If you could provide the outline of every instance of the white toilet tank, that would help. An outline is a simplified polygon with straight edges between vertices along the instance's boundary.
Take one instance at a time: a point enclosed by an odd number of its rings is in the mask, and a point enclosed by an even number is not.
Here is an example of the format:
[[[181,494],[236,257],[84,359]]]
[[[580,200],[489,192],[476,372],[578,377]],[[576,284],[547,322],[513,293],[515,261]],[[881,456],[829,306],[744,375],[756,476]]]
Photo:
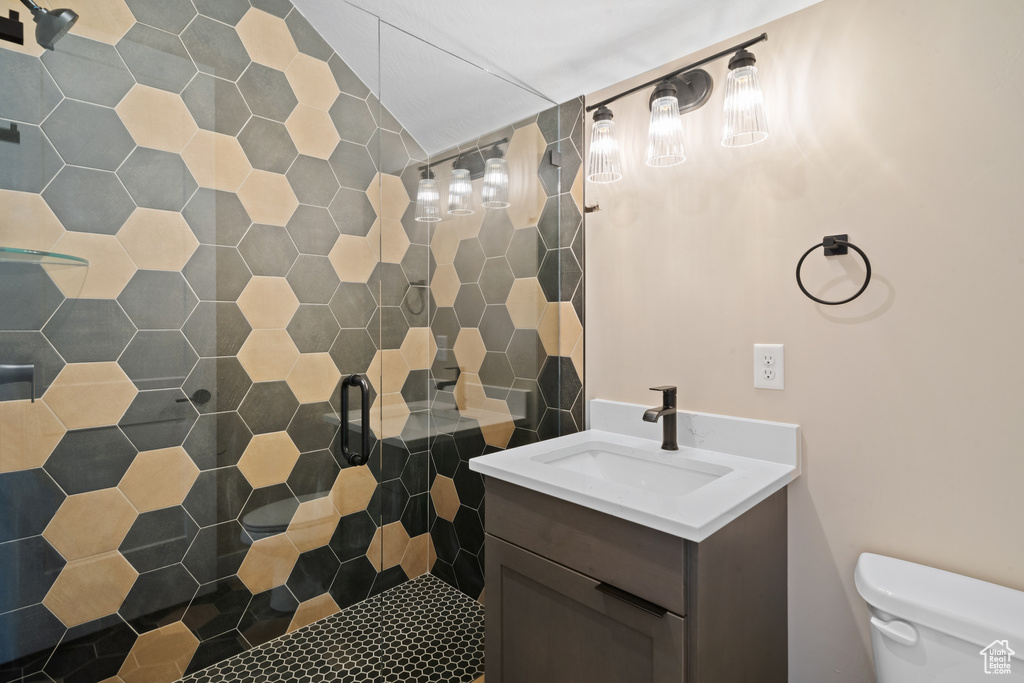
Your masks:
[[[871,611],[871,636],[878,683],[992,683],[1001,682],[1024,683],[1024,592],[929,567],[866,552],[860,556],[855,573],[856,587]]]

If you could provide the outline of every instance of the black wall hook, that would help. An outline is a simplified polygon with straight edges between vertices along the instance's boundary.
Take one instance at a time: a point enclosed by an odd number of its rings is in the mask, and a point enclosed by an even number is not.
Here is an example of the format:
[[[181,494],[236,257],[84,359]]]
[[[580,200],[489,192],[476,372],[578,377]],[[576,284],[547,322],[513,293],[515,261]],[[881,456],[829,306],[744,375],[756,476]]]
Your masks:
[[[804,253],[799,260],[796,269],[796,278],[799,288],[807,297],[816,302],[825,305],[840,305],[851,302],[860,296],[866,289],[871,279],[872,271],[870,262],[864,251],[848,241],[848,234],[825,236],[820,244],[813,246]],[[840,301],[827,301],[814,296],[808,292],[801,279],[801,269],[805,259],[817,248],[822,248],[825,255],[827,256],[848,254],[848,249],[852,249],[858,253],[865,263],[866,275],[864,282],[857,292],[848,298]]]

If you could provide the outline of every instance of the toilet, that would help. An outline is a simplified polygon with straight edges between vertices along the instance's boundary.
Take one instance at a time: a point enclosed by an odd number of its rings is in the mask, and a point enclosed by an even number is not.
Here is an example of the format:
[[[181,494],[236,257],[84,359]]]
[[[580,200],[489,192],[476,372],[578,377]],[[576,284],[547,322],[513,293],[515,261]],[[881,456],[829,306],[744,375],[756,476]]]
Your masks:
[[[871,638],[878,683],[948,683],[1001,682],[1024,683],[1024,592],[921,565],[866,552],[859,557],[855,572],[855,583],[859,593],[869,606]]]

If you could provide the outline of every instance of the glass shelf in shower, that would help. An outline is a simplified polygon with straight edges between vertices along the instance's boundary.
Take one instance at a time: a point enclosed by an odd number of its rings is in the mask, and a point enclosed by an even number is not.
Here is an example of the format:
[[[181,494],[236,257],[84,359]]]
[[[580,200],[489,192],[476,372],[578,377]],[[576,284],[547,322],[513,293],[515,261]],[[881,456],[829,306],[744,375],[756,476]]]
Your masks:
[[[43,265],[82,266],[89,266],[89,261],[83,258],[52,252],[4,247],[0,247],[0,262],[19,263],[33,263]]]

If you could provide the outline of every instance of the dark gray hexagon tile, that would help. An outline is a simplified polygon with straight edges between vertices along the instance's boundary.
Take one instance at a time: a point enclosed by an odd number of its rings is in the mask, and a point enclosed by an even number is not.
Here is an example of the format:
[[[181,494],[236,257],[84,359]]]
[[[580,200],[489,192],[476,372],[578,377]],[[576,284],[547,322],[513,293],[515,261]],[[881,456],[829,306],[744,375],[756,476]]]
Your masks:
[[[281,431],[286,429],[299,405],[299,403],[285,381],[256,383],[250,389],[238,410],[239,414],[253,433],[258,434]]]
[[[337,240],[340,233],[329,212],[325,209],[312,206],[300,205],[287,224],[286,228],[300,254],[309,254],[325,256],[329,254]],[[327,167],[326,171],[333,177],[333,173]]]
[[[201,529],[185,557],[183,563],[190,573],[202,582],[207,583],[232,576],[237,572],[253,540],[236,520],[228,520],[217,525]]]
[[[201,415],[185,442],[183,447],[198,467],[203,471],[236,465],[253,437],[251,432],[235,411]]]
[[[197,124],[200,128],[235,137],[249,118],[251,114],[235,83],[231,81],[200,73],[182,90],[181,97]]]
[[[410,284],[403,270],[399,264],[389,263],[377,263],[374,275],[368,283],[372,292],[379,295],[381,305],[388,306],[400,306]]]
[[[117,50],[138,83],[174,93],[180,93],[198,71],[179,37],[137,22],[117,44]]]
[[[285,484],[274,485],[255,489],[239,515],[239,519],[244,529],[250,534],[262,538],[282,533],[286,530],[299,504],[297,499]]]
[[[454,306],[461,327],[477,327],[484,312],[486,302],[478,285],[474,283],[462,285],[456,298]]]
[[[56,680],[60,681],[83,680],[101,680],[125,661],[137,639],[137,633],[116,615],[111,615],[70,628],[47,662],[44,670],[47,678],[35,678],[32,680]],[[89,658],[88,653],[103,653],[101,657]]]
[[[177,330],[181,328],[199,301],[182,275],[175,271],[138,270],[122,291],[117,300],[134,324],[140,330]]]
[[[237,467],[230,466],[201,472],[183,502],[183,506],[201,527],[207,527],[237,519],[252,491],[251,486]]]
[[[377,129],[374,119],[365,100],[341,93],[329,111],[330,116],[341,139],[361,145],[366,145],[373,136]]]
[[[251,63],[238,80],[239,88],[252,114],[284,123],[295,108],[298,102],[284,73],[260,64]]]
[[[328,591],[337,573],[340,562],[328,545],[301,554],[298,559],[288,579],[287,586],[294,596],[301,601],[309,600]]]
[[[200,643],[185,672],[187,676],[200,671],[218,662],[225,660],[241,653],[251,648],[251,644],[235,629]]]
[[[330,350],[330,354],[342,375],[365,373],[377,350],[373,340],[365,329],[342,329],[339,333]]]
[[[298,608],[298,601],[287,587],[280,586],[256,595],[251,600],[239,625],[239,630],[246,640],[254,646],[262,645],[285,634]]]
[[[119,610],[119,614],[139,633],[145,633],[160,627],[164,624],[179,620],[200,586],[182,564],[174,564],[140,575],[126,597]]]
[[[302,304],[296,311],[287,327],[289,335],[301,353],[316,353],[329,352],[339,332],[339,326],[329,306],[325,305]]]
[[[390,111],[386,107],[382,106],[375,95],[371,94],[366,97],[372,114],[380,127],[388,131],[396,133],[400,133],[403,129],[401,125]]]
[[[60,307],[42,330],[44,335],[68,363],[115,361],[137,331],[135,327],[116,301],[93,299],[67,299]]]
[[[466,283],[477,282],[486,258],[478,239],[465,239],[460,242],[453,264],[461,282]]]
[[[182,506],[174,506],[140,514],[136,519],[119,547],[119,551],[140,574],[181,562],[199,529]]]
[[[14,330],[39,331],[46,322],[62,303],[65,297],[43,268],[31,263],[5,263],[0,263],[0,291],[3,295],[0,299],[0,330]]]
[[[199,188],[182,211],[183,216],[200,243],[204,244],[235,247],[239,242],[251,224],[251,219],[236,194],[208,188]]]
[[[211,18],[234,27],[251,7],[249,0],[193,0],[193,4],[200,15]]]
[[[223,579],[212,581],[202,586],[183,617],[182,622],[201,640],[208,640],[236,628],[252,598],[252,594],[241,580],[235,575]]]
[[[343,563],[365,555],[377,529],[374,519],[365,511],[360,511],[342,517],[332,536],[329,546]]]
[[[6,51],[0,65],[0,83],[4,84],[5,97],[0,102],[0,118],[12,120],[23,123],[40,124],[62,99],[62,94],[40,60],[31,56],[10,51]]]
[[[429,313],[435,306],[432,294],[427,286],[410,286],[401,304],[403,314],[411,327],[429,327]]]
[[[364,100],[370,93],[369,89],[363,82],[351,69],[339,55],[335,54],[328,59],[328,65],[331,69],[337,84],[342,92]]]
[[[252,273],[258,276],[272,276],[283,277],[287,275],[298,255],[298,251],[292,242],[287,231],[284,227],[255,224],[249,230],[240,243],[238,249]]]
[[[480,230],[479,239],[484,252],[487,257],[504,256],[507,250],[514,233],[514,228],[505,210],[487,210]]]
[[[342,140],[338,145],[330,157],[329,161],[337,179],[342,187],[364,192],[375,176],[377,171],[376,166],[369,150],[365,146]],[[346,227],[338,223],[344,233]]]
[[[247,157],[254,168],[284,175],[299,154],[284,124],[257,116],[252,116],[238,135],[238,140]]]
[[[337,193],[329,208],[337,226],[342,234],[358,236],[367,236],[377,216],[375,211],[364,191],[341,187]]]
[[[187,166],[179,155],[154,149],[137,147],[118,170],[118,175],[137,205],[141,207],[174,211],[181,211],[198,186]]]
[[[538,176],[547,196],[551,197],[555,196],[559,193],[561,186],[561,169],[551,163],[551,153],[560,150],[561,146],[560,142],[555,142],[548,145],[541,162],[538,171]]]
[[[5,544],[0,547],[0,574],[6,578],[0,588],[0,613],[23,608],[41,602],[53,584],[66,562],[41,535]]]
[[[329,259],[325,256],[299,255],[286,278],[300,303],[309,304],[328,304],[331,300],[340,283],[338,276]]]
[[[235,301],[253,276],[236,248],[200,245],[182,271],[193,290],[202,301]]]
[[[183,332],[196,351],[201,357],[234,356],[245,342],[252,328],[235,302],[201,302],[194,310],[182,328]]]
[[[250,63],[250,58],[236,31],[220,22],[201,16],[194,20],[182,33],[181,38],[200,71],[230,81],[236,81],[242,74]]]
[[[196,14],[196,10],[190,0],[125,0],[137,20],[137,21],[173,34],[178,34],[185,28]]]
[[[64,166],[60,156],[38,126],[19,124],[18,128],[20,135],[20,143],[16,145],[5,144],[3,163],[0,166],[0,189],[37,193],[42,191]],[[0,120],[0,124],[7,130],[13,124]]]
[[[137,450],[117,426],[103,427],[68,431],[44,464],[44,468],[66,493],[73,495],[117,486],[137,454]]]
[[[135,142],[114,109],[72,100],[64,100],[47,119],[43,125],[43,130],[65,162],[73,165],[115,171],[135,147]]]
[[[43,63],[66,97],[111,107],[115,107],[134,84],[135,80],[125,65],[114,46],[76,36],[73,31],[61,40],[61,50],[46,51],[42,58]]]
[[[339,467],[334,457],[329,450],[319,450],[311,452],[303,453],[296,462],[287,480],[287,484],[300,501],[310,500],[326,496],[331,490],[340,471]]]
[[[410,161],[410,157],[400,134],[379,128],[374,134],[367,146],[370,151],[379,151],[379,167],[382,173],[401,175]]]
[[[137,333],[118,360],[120,366],[140,391],[181,387],[197,362],[198,357],[180,330],[144,330]]]
[[[328,61],[334,53],[333,49],[298,11],[290,11],[285,19],[286,23],[299,51],[322,61]]]
[[[139,392],[118,424],[122,430],[138,450],[143,451],[174,447],[182,444],[199,415],[183,392],[179,388]]]
[[[290,13],[293,7],[289,0],[250,0],[253,7],[283,19]]]
[[[507,352],[508,358],[516,378],[536,379],[547,356],[537,331],[532,329],[517,329],[512,336]]]
[[[329,164],[326,160],[308,156],[300,155],[287,171],[286,176],[300,203],[320,207],[329,207],[340,187]]]
[[[38,603],[29,607],[0,614],[0,632],[7,634],[6,643],[8,647],[5,653],[6,662],[0,666],[0,671],[6,680],[19,681],[24,674],[24,683],[47,683],[50,679],[40,672],[68,629],[43,605]]]
[[[402,260],[401,267],[405,274],[406,281],[417,286],[427,286],[432,275],[436,268],[436,262],[428,246],[424,244],[411,244]]]
[[[536,277],[546,253],[546,247],[538,231],[534,226],[523,229],[517,230],[512,237],[507,253],[507,259],[514,274],[518,278]]]
[[[488,258],[481,272],[479,284],[487,304],[504,304],[514,282],[515,277],[508,263],[504,257]]]
[[[505,352],[515,329],[506,307],[502,305],[488,305],[480,322],[479,328],[485,347],[489,351]]]
[[[365,328],[376,309],[376,303],[367,286],[361,283],[341,283],[330,302],[331,309],[342,328]]]
[[[305,453],[330,448],[338,432],[338,428],[324,419],[328,415],[336,414],[329,402],[301,404],[292,420],[287,431],[295,445],[301,453]]]
[[[35,398],[40,398],[56,377],[66,363],[40,331],[0,331],[0,357],[4,358],[4,363],[21,364],[32,364],[35,368]],[[32,399],[32,385],[26,382],[0,384],[0,401]]]
[[[506,388],[510,387],[515,378],[514,374],[508,359],[504,352],[488,352],[481,366],[479,374],[481,381],[485,386]]]
[[[205,414],[237,409],[253,382],[236,358],[232,357],[203,358],[196,364],[188,378],[182,386],[183,391],[191,398],[198,411]],[[201,392],[208,392],[210,396],[205,402],[195,399],[197,391],[199,398],[206,398],[206,394]]]
[[[135,209],[135,203],[113,172],[65,166],[41,195],[67,230],[115,235]]]
[[[66,497],[56,484],[42,468],[37,468],[0,474],[0,543],[31,537],[41,534]]]

